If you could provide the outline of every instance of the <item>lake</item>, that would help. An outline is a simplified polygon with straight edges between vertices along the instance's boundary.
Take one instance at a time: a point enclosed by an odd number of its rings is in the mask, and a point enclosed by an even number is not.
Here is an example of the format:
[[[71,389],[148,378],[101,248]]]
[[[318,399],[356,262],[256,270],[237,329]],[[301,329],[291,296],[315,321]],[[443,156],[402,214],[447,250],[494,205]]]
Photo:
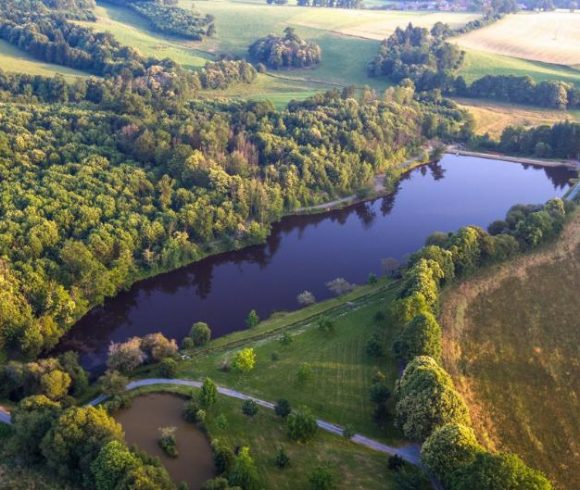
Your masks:
[[[251,309],[256,309],[262,319],[276,311],[297,309],[296,297],[302,290],[310,290],[319,301],[332,296],[324,284],[340,276],[353,283],[364,283],[371,272],[380,274],[382,258],[393,257],[400,260],[423,245],[426,237],[435,231],[452,231],[469,224],[485,227],[494,220],[503,218],[510,207],[518,203],[543,203],[550,198],[563,195],[569,187],[569,179],[576,174],[565,168],[543,168],[478,158],[446,155],[439,163],[418,168],[408,173],[392,195],[318,215],[290,216],[273,225],[271,234],[265,244],[210,257],[186,267],[142,281],[91,311],[65,337],[59,349],[73,348],[80,352],[83,365],[92,371],[103,366],[109,344],[158,331],[179,340],[185,336],[194,322],[203,321],[209,324],[215,337],[244,328],[244,320]]]

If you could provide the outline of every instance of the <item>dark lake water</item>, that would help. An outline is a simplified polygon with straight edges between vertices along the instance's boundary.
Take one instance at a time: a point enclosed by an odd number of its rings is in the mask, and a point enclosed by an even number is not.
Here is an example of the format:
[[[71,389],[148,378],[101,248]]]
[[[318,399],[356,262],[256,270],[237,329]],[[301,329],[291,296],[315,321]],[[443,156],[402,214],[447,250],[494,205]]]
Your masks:
[[[370,272],[380,274],[382,258],[393,257],[400,259],[422,246],[426,237],[434,231],[452,231],[469,224],[486,226],[495,219],[501,219],[512,205],[519,203],[542,203],[550,198],[563,195],[569,186],[568,182],[575,174],[564,168],[541,168],[478,158],[446,155],[439,164],[421,167],[410,172],[401,182],[393,195],[319,215],[286,217],[274,226],[266,244],[211,257],[181,269],[140,282],[87,314],[65,338],[61,347],[80,351],[83,364],[91,370],[103,365],[109,343],[160,331],[169,337],[180,339],[187,334],[192,323],[202,320],[210,324],[214,337],[244,328],[244,320],[250,309],[256,309],[262,319],[276,311],[298,308],[296,297],[302,290],[310,290],[319,301],[331,296],[324,283],[339,276],[357,284],[365,282]]]

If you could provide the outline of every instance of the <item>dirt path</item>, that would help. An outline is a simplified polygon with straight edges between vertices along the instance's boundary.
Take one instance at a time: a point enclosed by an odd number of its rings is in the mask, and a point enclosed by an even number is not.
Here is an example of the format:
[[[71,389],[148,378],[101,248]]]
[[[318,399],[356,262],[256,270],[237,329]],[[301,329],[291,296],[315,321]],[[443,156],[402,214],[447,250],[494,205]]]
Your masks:
[[[573,169],[580,170],[580,162],[569,160],[546,160],[521,157],[514,157],[499,153],[490,153],[469,151],[458,149],[453,146],[449,146],[448,149],[447,154],[463,156],[470,156],[480,158],[498,160],[509,162],[533,165],[547,167],[557,167],[564,166]]]

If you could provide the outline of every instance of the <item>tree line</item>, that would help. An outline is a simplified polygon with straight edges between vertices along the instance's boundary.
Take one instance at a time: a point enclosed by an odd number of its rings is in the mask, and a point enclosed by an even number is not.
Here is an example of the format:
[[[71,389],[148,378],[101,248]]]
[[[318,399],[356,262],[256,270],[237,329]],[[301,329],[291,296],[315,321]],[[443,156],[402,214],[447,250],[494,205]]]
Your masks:
[[[481,98],[560,109],[574,109],[580,107],[580,90],[572,84],[561,81],[549,81],[535,82],[530,76],[488,75],[474,81],[469,86],[463,77],[456,74],[464,62],[464,52],[456,46],[446,41],[449,37],[473,28],[479,28],[488,22],[477,20],[469,27],[453,31],[447,24],[437,23],[429,30],[409,25],[404,29],[397,28],[393,34],[382,42],[377,55],[367,66],[367,71],[370,76],[386,76],[397,83],[410,79],[418,91],[430,91],[437,90],[446,95]],[[489,22],[499,17],[488,17]]]
[[[509,126],[504,129],[499,140],[495,142],[486,136],[474,137],[470,143],[474,147],[486,150],[499,151],[506,154],[527,155],[543,158],[555,158],[580,160],[580,124],[566,121],[552,125],[543,125],[527,129],[522,127]]]
[[[407,365],[396,386],[395,423],[408,438],[423,442],[421,453],[423,463],[451,490],[463,490],[477,488],[551,489],[552,485],[541,473],[528,467],[514,454],[488,452],[479,444],[472,429],[468,410],[463,398],[455,389],[451,378],[441,365],[442,331],[437,321],[441,287],[459,278],[469,277],[481,267],[509,259],[519,253],[535,248],[557,237],[563,228],[567,216],[574,207],[573,203],[552,199],[542,206],[530,206],[518,205],[511,208],[505,219],[491,224],[487,232],[475,226],[464,227],[454,234],[435,233],[427,239],[426,246],[413,254],[403,275],[401,291],[395,307],[396,316],[401,327],[393,346],[396,356]]]
[[[363,4],[362,0],[296,0],[296,5],[303,7],[313,7],[332,8],[336,8],[355,9],[362,8]],[[284,5],[288,4],[288,0],[266,0],[266,3],[270,5]]]
[[[249,55],[250,59],[256,62],[265,64],[268,67],[273,69],[288,68],[302,68],[312,66],[320,63],[322,53],[320,47],[315,43],[310,41],[308,42],[299,37],[291,27],[284,28],[284,36],[278,36],[271,34],[255,41],[249,48]]]

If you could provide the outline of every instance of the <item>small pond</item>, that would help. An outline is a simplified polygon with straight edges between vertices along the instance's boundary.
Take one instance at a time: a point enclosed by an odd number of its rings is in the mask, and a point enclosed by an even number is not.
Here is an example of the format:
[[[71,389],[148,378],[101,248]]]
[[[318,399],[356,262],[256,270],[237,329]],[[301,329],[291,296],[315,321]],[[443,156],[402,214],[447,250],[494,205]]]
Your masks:
[[[122,410],[115,414],[115,418],[122,426],[125,432],[126,440],[129,445],[135,445],[149,454],[159,458],[175,483],[186,482],[191,490],[199,490],[204,482],[214,477],[215,473],[212,451],[207,436],[193,425],[186,422],[182,416],[184,400],[176,395],[166,394],[149,394],[134,398],[130,407]],[[158,444],[159,432],[160,427],[176,427],[176,437],[179,454],[177,458],[171,458],[165,455]]]

